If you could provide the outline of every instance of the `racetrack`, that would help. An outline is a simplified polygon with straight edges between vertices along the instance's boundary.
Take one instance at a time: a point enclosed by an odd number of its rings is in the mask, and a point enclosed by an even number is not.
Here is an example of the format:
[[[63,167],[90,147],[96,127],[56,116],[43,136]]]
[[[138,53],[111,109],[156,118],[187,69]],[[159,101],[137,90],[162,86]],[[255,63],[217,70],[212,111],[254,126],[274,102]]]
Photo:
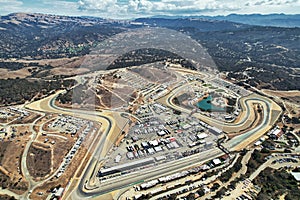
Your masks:
[[[116,135],[113,133],[120,133],[120,128],[116,124],[115,120],[111,117],[111,113],[107,112],[101,112],[101,116],[99,112],[91,111],[77,110],[73,109],[69,109],[58,107],[54,103],[57,96],[64,91],[59,91],[59,92],[44,99],[37,101],[26,106],[27,109],[43,111],[43,112],[56,113],[74,116],[80,118],[88,120],[100,122],[102,126],[101,131],[100,131],[102,135],[100,141],[98,141],[97,148],[93,153],[92,157],[86,165],[84,172],[80,179],[79,184],[76,188],[75,192],[72,193],[72,199],[78,199],[87,194],[83,190],[86,179],[87,181],[91,176],[96,164],[105,156],[107,152],[111,147],[113,139],[111,135]]]
[[[217,120],[204,115],[200,113],[194,113],[193,115],[202,121],[210,125],[218,128],[222,130],[226,133],[232,132],[237,133],[242,130],[251,129],[245,133],[237,136],[223,145],[231,151],[241,150],[258,139],[270,129],[277,120],[282,112],[281,107],[274,102],[267,98],[256,94],[252,94],[238,99],[242,109],[239,120],[233,123],[221,122]],[[191,110],[181,107],[173,103],[173,100],[179,92],[187,86],[188,84],[177,88],[164,97],[159,100],[159,102],[167,106],[179,111],[186,113],[191,113]],[[260,104],[262,108],[263,112],[263,118],[261,123],[256,127],[251,127],[252,122],[255,117],[255,112],[252,106],[254,104]]]
[[[132,184],[164,175],[173,173],[201,163],[205,160],[217,157],[224,153],[216,148],[205,152],[181,159],[163,164],[147,169],[147,172],[139,171],[118,178],[118,181],[112,180],[97,186],[89,183],[98,166],[99,161],[103,159],[112,145],[117,135],[121,130],[121,126],[117,124],[116,119],[116,112],[104,111],[100,112],[94,111],[90,111],[62,108],[55,105],[55,99],[61,91],[46,98],[30,104],[25,107],[33,110],[70,115],[80,118],[100,122],[102,125],[101,139],[97,143],[97,147],[88,163],[84,163],[86,166],[82,174],[79,179],[74,181],[75,186],[63,197],[66,199],[81,199],[95,197],[117,190],[131,186]],[[268,131],[279,116],[281,112],[281,108],[268,98],[253,94],[248,96],[244,97],[239,100],[242,110],[240,120],[234,123],[224,123],[203,115],[200,113],[195,113],[194,116],[212,126],[220,128],[226,132],[232,130],[236,132],[243,130],[249,126],[249,120],[254,117],[254,111],[252,107],[253,102],[261,105],[263,110],[263,117],[262,122],[258,126],[243,134],[235,137],[223,145],[232,151],[243,149],[248,145],[256,140]],[[191,111],[173,104],[172,100],[182,87],[178,87],[166,96],[158,101],[176,110],[190,114]],[[120,113],[117,114],[120,118]]]

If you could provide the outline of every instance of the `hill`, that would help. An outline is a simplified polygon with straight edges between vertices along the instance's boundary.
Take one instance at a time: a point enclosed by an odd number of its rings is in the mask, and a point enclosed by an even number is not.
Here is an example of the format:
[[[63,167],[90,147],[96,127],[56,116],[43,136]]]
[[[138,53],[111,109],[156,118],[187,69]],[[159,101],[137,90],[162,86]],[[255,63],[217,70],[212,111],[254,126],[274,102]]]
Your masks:
[[[282,27],[289,27],[291,28],[296,27],[300,27],[300,15],[295,15],[275,14],[264,15],[258,14],[242,15],[234,14],[230,14],[232,15],[224,16],[208,17],[204,17],[204,18],[216,20],[224,20],[251,25],[267,26]]]
[[[293,15],[285,14],[269,14],[265,15],[259,14],[231,14],[226,16],[222,15],[216,16],[194,16],[189,18],[212,20],[225,21],[244,24],[253,25],[264,26],[285,27],[287,28],[300,27],[300,15],[298,14]],[[175,19],[181,18],[183,19],[188,17],[180,16],[182,17],[174,16],[165,16],[161,15],[163,16],[154,16],[153,18]]]
[[[239,23],[221,20],[194,18],[167,19],[165,18],[146,18],[136,19],[132,21],[110,20],[92,17],[74,17],[38,14],[16,13],[0,17],[0,56],[5,63],[2,63],[3,69],[11,71],[15,70],[19,70],[23,67],[31,68],[26,62],[24,65],[24,60],[31,62],[37,62],[39,71],[35,73],[39,77],[48,76],[55,72],[55,66],[63,67],[64,63],[73,67],[80,67],[80,58],[90,53],[91,48],[95,47],[102,41],[112,36],[125,31],[142,27],[162,27],[172,29],[186,34],[197,41],[205,47],[216,63],[220,71],[224,72],[230,77],[259,88],[286,90],[299,89],[300,69],[300,37],[300,28],[292,28],[248,25]],[[66,61],[60,61],[56,65],[49,61],[57,58],[62,58]],[[166,59],[161,55],[153,55],[156,61]],[[237,16],[227,16],[232,18]],[[12,58],[16,61],[11,62]],[[46,68],[42,66],[46,64]],[[121,58],[118,60],[125,60]]]
[[[2,39],[0,41],[0,58],[20,58],[35,59],[52,58],[69,57],[83,55],[89,53],[89,48],[96,45],[97,41],[101,41],[110,36],[121,32],[125,28],[117,21],[110,21],[99,18],[73,17],[51,15],[35,14],[18,13],[0,17],[0,35]]]

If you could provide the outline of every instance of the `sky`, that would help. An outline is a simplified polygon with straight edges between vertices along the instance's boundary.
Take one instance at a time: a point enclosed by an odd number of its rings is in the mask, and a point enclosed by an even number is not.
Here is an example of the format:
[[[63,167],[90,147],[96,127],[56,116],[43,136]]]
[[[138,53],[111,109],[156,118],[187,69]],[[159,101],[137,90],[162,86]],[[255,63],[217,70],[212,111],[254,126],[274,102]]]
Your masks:
[[[226,15],[234,13],[241,14],[251,14],[255,13],[264,14],[278,13],[293,14],[300,14],[300,0],[0,0],[0,15],[5,15],[16,12],[37,13],[77,16],[94,16],[108,18],[121,18],[126,19],[142,17],[162,15],[181,16],[206,15],[210,16],[221,15]]]

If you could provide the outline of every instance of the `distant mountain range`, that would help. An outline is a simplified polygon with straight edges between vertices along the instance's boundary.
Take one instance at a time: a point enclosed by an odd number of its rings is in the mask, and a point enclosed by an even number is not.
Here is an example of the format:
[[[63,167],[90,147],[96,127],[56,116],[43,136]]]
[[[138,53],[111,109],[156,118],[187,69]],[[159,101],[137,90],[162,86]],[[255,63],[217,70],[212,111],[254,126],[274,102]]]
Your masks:
[[[300,27],[300,14],[293,15],[279,14],[271,14],[267,15],[255,14],[244,15],[236,14],[230,14],[232,15],[222,16],[197,16],[189,17],[187,18],[199,18],[205,19],[216,20],[222,20],[251,25],[265,26],[286,27]],[[155,16],[151,18],[162,18],[171,19],[186,18],[187,17],[169,16]]]
[[[22,60],[38,61],[43,59],[66,58],[82,57],[90,53],[91,49],[96,46],[102,41],[116,34],[134,29],[146,27],[160,27],[175,30],[188,35],[202,45],[212,57],[220,71],[226,72],[228,76],[247,83],[253,86],[271,89],[287,90],[294,89],[300,89],[299,85],[300,77],[299,71],[300,65],[300,29],[293,26],[299,21],[295,20],[299,15],[292,16],[280,15],[271,15],[267,16],[253,15],[244,16],[232,15],[224,17],[203,17],[179,18],[161,17],[143,18],[132,20],[109,20],[92,17],[76,17],[36,14],[18,13],[0,17],[0,57],[3,62],[0,68],[4,68],[10,70],[21,69],[23,65]],[[259,19],[265,19],[264,24],[273,26],[266,26],[250,25],[250,23],[258,23]],[[277,20],[277,25],[284,22],[286,18],[285,27],[274,27],[274,25]],[[5,62],[8,60],[16,60],[21,63]],[[153,55],[159,60],[161,55]],[[240,22],[232,22],[234,19]],[[268,23],[267,20],[274,21]],[[47,66],[47,70],[52,66]]]

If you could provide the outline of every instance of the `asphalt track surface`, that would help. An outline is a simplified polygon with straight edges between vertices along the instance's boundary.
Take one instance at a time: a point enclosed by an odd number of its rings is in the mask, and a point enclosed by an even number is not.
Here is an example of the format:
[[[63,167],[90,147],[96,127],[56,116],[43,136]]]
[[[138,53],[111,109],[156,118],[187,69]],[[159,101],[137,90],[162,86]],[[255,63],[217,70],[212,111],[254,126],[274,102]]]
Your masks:
[[[175,173],[189,167],[196,166],[200,164],[205,160],[211,159],[213,157],[220,156],[224,154],[221,150],[217,149],[213,149],[215,150],[211,150],[201,153],[203,154],[197,154],[193,156],[182,158],[183,159],[173,161],[149,168],[145,169],[122,176],[107,182],[105,182],[98,187],[92,190],[88,191],[85,186],[85,180],[81,180],[80,184],[76,191],[76,195],[78,199],[83,198],[94,197],[102,195],[112,191],[128,187],[135,184],[140,182],[144,182],[144,180],[157,178],[163,176],[161,175],[166,175]],[[89,177],[83,176],[87,178]]]
[[[150,179],[164,175],[171,174],[197,164],[203,163],[204,160],[215,158],[224,154],[220,149],[214,149],[210,150],[184,158],[139,171],[122,176],[115,180],[105,182],[98,186],[92,188],[87,184],[92,177],[92,175],[98,162],[102,159],[100,155],[106,142],[106,138],[110,133],[114,124],[113,123],[112,119],[98,112],[62,108],[55,105],[55,100],[58,94],[56,94],[48,101],[48,105],[51,111],[57,113],[62,113],[72,115],[78,115],[78,117],[89,116],[92,118],[100,118],[106,122],[105,130],[99,141],[91,159],[88,161],[77,187],[73,189],[71,195],[67,197],[74,199],[83,199],[95,197],[108,193],[112,191],[128,187],[134,184]],[[262,98],[254,97],[245,97],[241,102],[246,110],[246,115],[242,121],[237,124],[221,123],[219,121],[203,116],[207,121],[217,123],[222,126],[235,127],[239,125],[243,125],[249,116],[250,112],[249,102],[252,101],[259,102],[265,104],[263,122],[258,126],[252,130],[228,142],[228,147],[233,148],[241,142],[255,134],[260,129],[268,125],[270,121],[270,102],[263,97]],[[177,106],[170,101],[175,93],[168,94],[167,104],[177,110],[183,111],[187,113],[191,111]]]
[[[95,166],[95,162],[96,163],[100,160],[101,160],[100,156],[104,146],[105,142],[107,136],[110,132],[112,130],[113,124],[112,120],[108,117],[98,114],[99,112],[88,111],[72,109],[68,109],[56,106],[55,104],[55,100],[59,93],[56,94],[51,96],[42,101],[46,101],[47,106],[46,104],[47,109],[41,108],[38,110],[43,111],[64,114],[75,116],[91,120],[92,119],[102,118],[102,124],[105,120],[105,131],[102,133],[101,140],[98,142],[96,150],[93,153],[91,160],[88,162],[86,167],[85,167],[83,175],[81,180],[75,192],[75,198],[73,199],[81,199],[85,198],[90,197],[90,194],[83,191],[84,185],[86,180],[89,180],[86,178],[90,178],[90,174],[93,170]],[[34,109],[29,107],[29,109],[36,110],[37,108]],[[90,117],[85,117],[88,116]]]
[[[92,177],[91,177],[98,162],[101,160],[100,155],[103,149],[106,139],[112,128],[112,122],[110,118],[101,115],[94,112],[85,111],[72,109],[72,110],[59,107],[55,105],[55,100],[58,94],[48,101],[48,106],[54,111],[58,113],[73,114],[80,114],[89,115],[93,117],[101,117],[106,120],[109,124],[99,142],[97,148],[94,152],[92,157],[88,163],[80,180],[78,185],[72,192],[70,197],[74,200],[85,199],[99,196],[107,193],[112,191],[128,187],[139,182],[143,182],[145,180],[150,179],[164,175],[175,173],[177,171],[182,171],[182,169],[201,164],[205,160],[211,159],[220,156],[224,154],[221,150],[217,149],[209,150],[200,154],[196,154],[192,156],[173,161],[166,163],[147,169],[137,172],[129,174],[120,178],[116,182],[114,179],[113,184],[109,181],[101,186],[92,188],[88,188],[87,184]]]
[[[196,116],[202,120],[206,121],[211,124],[212,123],[217,124],[222,127],[236,127],[244,125],[245,123],[249,118],[250,112],[250,108],[248,103],[246,103],[250,101],[254,101],[257,103],[262,103],[266,104],[268,108],[267,111],[270,112],[270,100],[268,100],[263,97],[260,98],[253,96],[253,93],[252,95],[243,97],[239,99],[239,101],[241,104],[242,109],[247,112],[246,114],[247,116],[245,117],[237,123],[233,123],[221,122],[217,120],[206,116],[201,114]],[[174,104],[172,101],[175,97],[176,94],[185,87],[187,86],[185,85],[182,86],[177,88],[169,94],[167,96],[167,102],[166,102],[168,106],[173,108],[179,111],[185,112],[186,113],[190,113],[191,111],[187,109],[181,107]]]
[[[239,122],[235,123],[231,123],[221,122],[215,119],[206,116],[199,113],[195,113],[192,115],[212,126],[215,126],[224,130],[231,130],[233,129],[238,131],[246,128],[245,124],[252,116],[250,116],[250,110],[253,108],[250,108],[251,103],[259,103],[263,108],[263,116],[262,123],[252,129],[241,135],[239,135],[228,141],[224,146],[231,150],[235,150],[235,148],[249,138],[253,136],[258,132],[272,126],[271,118],[272,114],[271,104],[277,105],[269,99],[256,94],[252,94],[245,97],[239,98],[239,102],[242,108],[243,112],[247,112],[245,113],[243,118]],[[191,111],[189,110],[174,104],[172,101],[175,97],[178,92],[186,86],[186,85],[177,88],[169,94],[164,99],[167,106],[171,107],[176,110],[187,113],[191,113]]]
[[[89,111],[85,111],[72,109],[71,112],[75,114],[77,113],[81,113],[81,114],[94,116],[97,115],[97,117],[101,117],[102,118],[108,122],[108,126],[106,127],[105,131],[101,137],[96,149],[93,153],[91,160],[88,163],[85,169],[84,168],[84,173],[80,181],[78,186],[74,192],[72,194],[72,199],[84,199],[93,196],[98,193],[94,192],[89,192],[85,190],[86,186],[86,183],[93,177],[91,177],[96,166],[98,162],[102,159],[101,157],[101,153],[103,150],[104,144],[105,146],[106,139],[112,128],[112,120],[109,118],[105,116],[97,114],[94,112],[90,113]],[[49,105],[51,107],[54,109],[61,111],[68,111],[68,109],[66,109],[59,107],[55,105],[55,100],[57,96],[56,96],[50,100]]]
[[[89,191],[85,187],[85,183],[88,179],[87,174],[89,172],[85,171],[84,179],[82,179],[76,191],[76,198],[73,194],[74,199],[93,197],[99,196],[119,189],[125,188],[138,183],[148,179],[152,179],[164,175],[171,174],[197,164],[199,164],[205,160],[214,158],[220,156],[225,153],[218,149],[214,149],[203,152],[199,155],[196,155],[188,157],[156,166],[150,169],[146,169],[136,172],[124,176],[118,177],[117,181],[113,180],[102,183],[99,187]],[[244,124],[250,114],[250,102],[253,101],[265,104],[264,109],[265,109],[263,121],[264,122],[252,130],[242,135],[236,139],[230,140],[227,146],[233,148],[241,142],[250,137],[263,127],[269,125],[270,103],[268,100],[257,98],[249,98],[247,97],[243,100],[247,113],[244,119],[237,124],[230,124],[226,123],[227,126],[233,127]],[[224,126],[223,122],[221,125]],[[170,103],[170,97],[169,100]]]

